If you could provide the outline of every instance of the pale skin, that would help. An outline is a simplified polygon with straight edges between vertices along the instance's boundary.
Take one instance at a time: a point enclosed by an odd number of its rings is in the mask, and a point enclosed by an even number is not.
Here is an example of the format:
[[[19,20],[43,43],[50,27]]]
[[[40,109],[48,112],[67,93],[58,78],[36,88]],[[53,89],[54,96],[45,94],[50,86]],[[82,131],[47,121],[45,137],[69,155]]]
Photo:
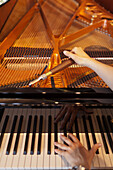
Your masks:
[[[60,136],[63,141],[69,145],[66,145],[61,143],[55,142],[54,145],[55,145],[59,148],[54,150],[56,151],[55,152],[64,157],[72,167],[81,165],[86,168],[90,170],[91,168],[91,163],[94,157],[96,150],[102,145],[99,143],[95,144],[91,149],[91,150],[88,151],[73,134],[69,133],[68,136],[69,137],[66,137],[63,135]]]
[[[90,57],[83,51],[81,47],[76,47],[74,48],[73,48],[71,52],[67,51],[64,51],[64,54],[70,58],[71,58],[79,65],[88,67],[95,71],[106,83],[111,89],[112,91],[113,89],[113,67],[110,66],[102,63]]]
[[[65,158],[72,167],[81,165],[90,170],[91,168],[91,163],[94,157],[96,150],[102,145],[99,143],[95,144],[91,149],[91,150],[88,151],[73,134],[69,134],[69,137],[73,140],[71,140],[63,135],[61,135],[61,139],[66,143],[69,145],[62,144],[57,142],[53,143],[59,148],[54,150],[56,151],[55,152],[62,156],[66,157]],[[64,54],[70,58],[71,58],[79,65],[88,67],[96,72],[105,82],[111,89],[112,91],[113,89],[113,67],[109,66],[98,61],[90,57],[83,51],[81,47],[74,47],[71,52],[67,51],[64,51]]]

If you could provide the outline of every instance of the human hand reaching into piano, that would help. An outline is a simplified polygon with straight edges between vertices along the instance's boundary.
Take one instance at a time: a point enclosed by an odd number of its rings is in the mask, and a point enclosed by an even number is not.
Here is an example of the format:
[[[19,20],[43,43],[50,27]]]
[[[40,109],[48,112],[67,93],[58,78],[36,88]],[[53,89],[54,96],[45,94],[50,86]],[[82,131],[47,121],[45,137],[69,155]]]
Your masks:
[[[113,67],[98,61],[93,58],[89,57],[82,49],[81,47],[76,47],[72,49],[71,52],[67,51],[64,51],[64,54],[75,61],[75,63],[77,63],[79,65],[88,67],[96,72],[105,82],[113,91]]]
[[[80,166],[80,165],[88,169],[92,168],[91,167],[91,163],[94,157],[95,153],[97,150],[101,145],[100,143],[95,144],[91,149],[91,150],[88,151],[73,134],[69,133],[68,137],[66,137],[63,135],[60,136],[62,141],[63,141],[67,144],[64,144],[56,142],[53,144],[59,148],[60,149],[55,149],[55,152],[64,157],[67,161],[72,167],[76,166]]]
[[[70,52],[68,51],[64,51],[64,54],[75,61],[75,63],[77,63],[79,65],[83,66],[87,66],[87,68],[92,60],[95,61],[93,58],[89,57],[89,55],[88,55],[83,51],[81,47],[74,47]]]

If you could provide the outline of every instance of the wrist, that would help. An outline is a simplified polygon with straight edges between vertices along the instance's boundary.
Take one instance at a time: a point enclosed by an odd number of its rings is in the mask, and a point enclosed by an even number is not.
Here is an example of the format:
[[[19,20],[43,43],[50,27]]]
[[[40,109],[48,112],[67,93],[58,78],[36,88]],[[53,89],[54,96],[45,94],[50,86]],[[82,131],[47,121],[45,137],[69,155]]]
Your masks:
[[[96,71],[99,66],[100,66],[100,62],[94,59],[95,58],[90,58],[87,62],[85,66],[90,68],[91,69],[95,71],[95,69]]]
[[[87,60],[86,61],[84,66],[88,67],[89,68],[94,69],[92,68],[96,65],[98,61],[94,60],[96,59],[90,58]]]
[[[75,166],[71,169],[74,170],[91,170],[89,169],[88,169],[80,165],[81,166]]]

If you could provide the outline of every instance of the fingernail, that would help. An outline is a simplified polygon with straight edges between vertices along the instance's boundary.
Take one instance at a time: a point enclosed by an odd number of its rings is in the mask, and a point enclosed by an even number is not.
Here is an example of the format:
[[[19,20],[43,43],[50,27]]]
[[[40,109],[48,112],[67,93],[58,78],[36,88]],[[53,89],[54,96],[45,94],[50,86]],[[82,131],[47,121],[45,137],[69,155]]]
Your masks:
[[[101,142],[100,144],[99,142],[99,146],[102,146]]]
[[[60,136],[63,136],[63,133],[61,133]]]
[[[66,56],[67,51],[63,51],[63,52]]]

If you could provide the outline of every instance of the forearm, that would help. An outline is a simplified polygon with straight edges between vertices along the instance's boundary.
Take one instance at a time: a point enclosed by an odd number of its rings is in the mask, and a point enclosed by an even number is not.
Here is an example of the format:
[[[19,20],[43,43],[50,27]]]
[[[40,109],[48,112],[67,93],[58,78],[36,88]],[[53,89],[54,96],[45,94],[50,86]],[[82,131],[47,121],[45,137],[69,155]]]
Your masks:
[[[113,67],[107,65],[97,61],[93,59],[91,60],[88,62],[87,62],[86,66],[90,68],[96,72],[105,82],[113,91]]]

